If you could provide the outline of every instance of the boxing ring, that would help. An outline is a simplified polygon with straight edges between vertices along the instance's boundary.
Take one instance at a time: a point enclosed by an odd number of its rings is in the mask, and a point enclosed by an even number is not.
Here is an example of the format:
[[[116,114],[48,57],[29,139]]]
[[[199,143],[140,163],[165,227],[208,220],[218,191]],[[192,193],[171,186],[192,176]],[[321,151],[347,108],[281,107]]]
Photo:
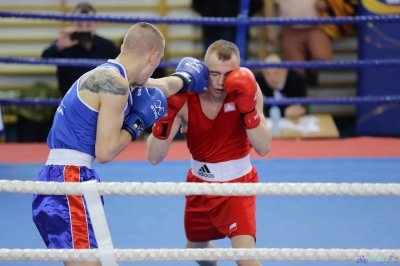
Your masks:
[[[400,192],[400,139],[363,137],[352,140],[300,141],[272,140],[271,153],[264,158],[251,153],[253,165],[259,170],[260,184],[213,184],[209,185],[183,183],[190,164],[188,152],[184,142],[175,141],[165,162],[154,166],[145,160],[145,143],[133,143],[113,162],[103,165],[95,162],[93,166],[98,172],[102,180],[101,184],[90,184],[38,183],[34,181],[46,158],[48,150],[45,144],[0,144],[0,191],[1,211],[0,255],[1,265],[59,265],[61,260],[72,260],[103,261],[105,265],[112,265],[117,261],[124,265],[186,265],[194,260],[219,259],[219,265],[233,265],[235,259],[259,259],[263,265],[347,265],[389,262],[400,263],[400,250],[398,238],[400,231],[400,214],[398,208]],[[195,194],[222,195],[257,195],[257,249],[231,249],[229,239],[215,241],[217,249],[184,249],[186,239],[183,230],[184,195]],[[47,250],[31,219],[31,198],[33,193],[83,195],[93,200],[93,204],[88,202],[89,212],[101,195],[105,195],[104,211],[99,217],[96,231],[102,233],[105,240],[96,250]],[[400,66],[400,60],[396,59],[330,62],[306,62],[275,64],[267,64],[260,62],[243,62],[246,67],[341,68],[370,66],[391,67]],[[259,24],[264,23],[291,24],[293,19],[168,19],[120,18],[93,16],[93,20],[127,22],[147,21],[154,23],[218,23],[235,24],[240,22]],[[302,103],[307,104],[371,104],[400,102],[400,95],[389,95],[380,97],[358,97],[343,99],[288,99],[279,101],[265,100],[268,104]],[[104,61],[16,58],[0,58],[0,62],[9,63],[67,65],[98,65]],[[312,20],[295,20],[299,23],[361,23],[384,20],[399,21],[400,16],[365,17]],[[0,12],[0,17],[11,17],[66,20],[83,18],[72,16],[24,13]],[[60,99],[45,100],[29,99],[24,100],[0,99],[2,105],[29,105],[34,104],[59,105]],[[162,62],[161,67],[177,66],[177,62]],[[238,33],[238,46],[243,50],[243,39]]]

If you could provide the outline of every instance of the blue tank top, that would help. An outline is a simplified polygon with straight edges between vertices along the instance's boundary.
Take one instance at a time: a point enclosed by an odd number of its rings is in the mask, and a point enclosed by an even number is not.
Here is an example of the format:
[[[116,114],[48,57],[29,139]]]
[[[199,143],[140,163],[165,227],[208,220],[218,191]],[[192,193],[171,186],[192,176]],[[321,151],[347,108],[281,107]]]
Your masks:
[[[79,78],[70,88],[57,109],[54,117],[52,126],[47,139],[47,144],[50,149],[69,149],[81,151],[95,157],[95,146],[97,125],[98,111],[90,107],[80,98],[78,89],[80,80]],[[97,68],[108,67],[113,67],[117,69],[124,78],[126,78],[126,73],[123,66],[110,60],[108,62],[97,67]],[[132,104],[132,97],[129,95],[124,114],[125,119],[128,116],[130,108]]]

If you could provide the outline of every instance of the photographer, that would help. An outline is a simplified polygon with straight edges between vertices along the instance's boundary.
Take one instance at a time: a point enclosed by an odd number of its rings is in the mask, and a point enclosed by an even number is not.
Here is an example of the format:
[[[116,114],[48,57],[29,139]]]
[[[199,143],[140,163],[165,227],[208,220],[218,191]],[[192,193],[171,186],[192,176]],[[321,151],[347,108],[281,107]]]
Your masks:
[[[108,59],[115,58],[119,55],[119,50],[112,41],[94,34],[99,22],[91,21],[72,21],[69,27],[61,29],[59,39],[55,41],[47,48],[42,52],[42,58],[57,58],[102,59]],[[57,72],[58,88],[62,97],[64,96],[73,83],[83,74],[94,68],[94,67],[57,66]],[[78,15],[83,14],[88,15],[95,15],[96,12],[93,6],[87,3],[79,3],[73,10],[73,15]]]

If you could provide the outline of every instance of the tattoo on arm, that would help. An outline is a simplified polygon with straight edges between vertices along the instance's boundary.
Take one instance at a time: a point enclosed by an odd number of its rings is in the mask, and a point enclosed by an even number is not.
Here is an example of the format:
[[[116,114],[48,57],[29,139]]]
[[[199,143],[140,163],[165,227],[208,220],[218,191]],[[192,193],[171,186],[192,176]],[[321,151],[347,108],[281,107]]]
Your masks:
[[[129,88],[120,81],[119,77],[115,74],[115,70],[110,68],[100,68],[90,72],[83,76],[80,82],[79,90],[88,90],[92,92],[97,93],[103,92],[112,94],[117,95],[125,95]]]

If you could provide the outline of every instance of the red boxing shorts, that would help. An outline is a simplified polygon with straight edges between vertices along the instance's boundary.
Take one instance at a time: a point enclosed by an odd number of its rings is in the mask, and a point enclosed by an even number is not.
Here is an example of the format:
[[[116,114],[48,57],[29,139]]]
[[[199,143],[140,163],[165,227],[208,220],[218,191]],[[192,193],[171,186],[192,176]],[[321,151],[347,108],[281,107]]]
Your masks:
[[[255,216],[256,208],[256,196],[219,196],[198,195],[194,196],[186,196],[186,202],[184,222],[186,235],[187,239],[192,242],[202,242],[240,235],[250,235],[256,238],[256,220]],[[241,177],[224,183],[258,183],[258,177],[257,170],[252,166],[252,170],[247,174]],[[212,183],[196,177],[190,169],[187,178],[187,182]]]

